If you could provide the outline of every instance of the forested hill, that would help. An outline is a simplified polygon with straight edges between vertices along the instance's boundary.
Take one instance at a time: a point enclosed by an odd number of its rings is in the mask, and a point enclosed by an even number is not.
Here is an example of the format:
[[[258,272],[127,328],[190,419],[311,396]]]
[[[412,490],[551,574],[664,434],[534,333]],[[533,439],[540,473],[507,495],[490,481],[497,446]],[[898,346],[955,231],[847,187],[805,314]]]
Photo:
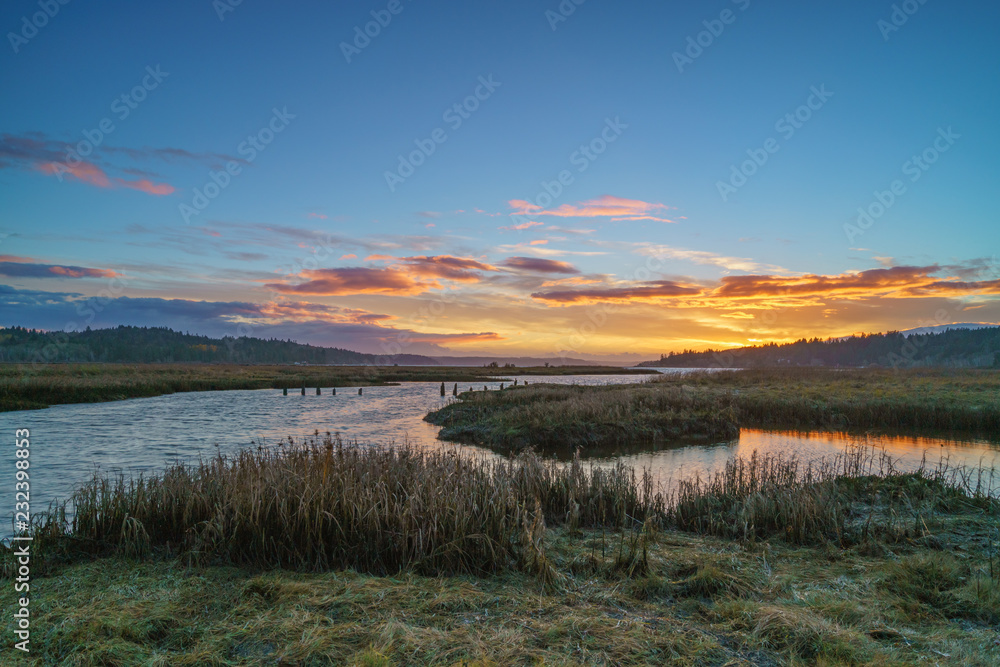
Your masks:
[[[214,339],[210,337],[186,334],[166,328],[120,326],[116,328],[98,329],[68,333],[39,331],[16,327],[0,329],[0,362],[113,362],[144,363],[193,362],[282,363],[304,362],[313,364],[366,365],[376,364],[431,365],[438,363],[436,359],[419,355],[405,355],[387,356],[364,354],[342,349],[320,347],[273,339],[268,340],[247,337]]]
[[[975,329],[953,329],[941,333],[909,334],[894,332],[864,335],[841,339],[804,339],[788,344],[772,344],[727,350],[687,351],[665,355],[658,360],[637,364],[646,367],[716,368],[720,367],[739,368],[784,366],[872,367],[981,367],[1000,368],[1000,327]]]

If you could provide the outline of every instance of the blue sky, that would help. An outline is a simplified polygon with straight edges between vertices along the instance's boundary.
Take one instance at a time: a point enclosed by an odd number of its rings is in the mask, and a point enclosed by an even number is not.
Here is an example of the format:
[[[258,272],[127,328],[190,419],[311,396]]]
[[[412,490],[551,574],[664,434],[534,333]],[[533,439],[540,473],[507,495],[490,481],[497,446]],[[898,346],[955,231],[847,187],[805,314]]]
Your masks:
[[[5,291],[0,323],[56,329],[125,323],[174,326],[212,334],[278,335],[369,351],[531,353],[605,357],[910,327],[948,321],[1000,321],[995,208],[998,152],[997,5],[985,2],[835,3],[739,3],[467,2],[455,8],[408,0],[341,4],[190,0],[160,6],[121,2],[52,4],[43,22],[39,3],[16,0],[0,8],[3,104],[0,108],[0,283]],[[435,133],[448,138],[391,190],[385,175]],[[230,161],[239,171],[198,214],[183,214]],[[67,151],[102,127],[114,126],[80,165],[69,164]],[[724,198],[719,187],[754,154],[768,159]],[[392,19],[347,59],[344,46],[375,17]],[[245,141],[271,124],[282,129],[249,163]],[[857,226],[858,208],[876,211],[895,181],[899,194],[865,229]],[[578,151],[604,133],[615,138],[593,160]],[[537,197],[565,171],[571,177],[551,203]],[[120,98],[147,81],[126,117]],[[473,106],[457,128],[453,104]],[[81,320],[88,298],[101,309]],[[934,164],[911,163],[926,151]]]

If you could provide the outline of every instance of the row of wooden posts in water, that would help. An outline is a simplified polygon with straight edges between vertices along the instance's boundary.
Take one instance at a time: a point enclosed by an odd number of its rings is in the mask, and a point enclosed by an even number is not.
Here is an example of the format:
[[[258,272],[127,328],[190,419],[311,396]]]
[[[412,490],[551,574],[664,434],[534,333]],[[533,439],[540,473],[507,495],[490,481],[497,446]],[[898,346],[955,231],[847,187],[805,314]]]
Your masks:
[[[306,396],[306,388],[304,385],[301,389],[301,395]],[[283,388],[283,395],[288,396],[288,388]],[[316,395],[321,395],[321,388],[317,387],[316,390]],[[358,395],[363,395],[363,388],[358,388]],[[331,391],[332,395],[336,395],[336,387],[333,387]]]
[[[446,396],[446,385],[442,381],[440,389],[440,396]],[[456,382],[453,387],[452,396],[458,396],[458,385]],[[301,389],[301,395],[306,396],[306,388],[304,385]],[[336,395],[336,387],[331,388],[331,395]],[[288,388],[283,388],[283,395],[288,396]],[[321,395],[321,388],[317,387],[316,390],[316,395]],[[363,395],[363,388],[358,388],[358,395]],[[517,386],[519,380],[515,379],[512,386]],[[500,391],[505,388],[504,383],[500,383]],[[488,392],[488,386],[484,385],[483,390]],[[470,387],[468,392],[474,392],[474,388]],[[528,382],[524,380],[524,385],[527,386]]]
[[[445,397],[446,393],[446,389],[445,384],[443,381],[440,388],[440,395]],[[455,383],[453,388],[452,395],[454,396],[458,396],[458,385],[459,384]],[[512,386],[517,386],[519,381],[515,379]],[[505,388],[504,383],[501,383],[499,389],[502,390]],[[483,391],[488,391],[488,386],[484,385]],[[474,388],[470,387],[468,392],[474,392]],[[526,385],[529,383],[525,380],[524,385]]]

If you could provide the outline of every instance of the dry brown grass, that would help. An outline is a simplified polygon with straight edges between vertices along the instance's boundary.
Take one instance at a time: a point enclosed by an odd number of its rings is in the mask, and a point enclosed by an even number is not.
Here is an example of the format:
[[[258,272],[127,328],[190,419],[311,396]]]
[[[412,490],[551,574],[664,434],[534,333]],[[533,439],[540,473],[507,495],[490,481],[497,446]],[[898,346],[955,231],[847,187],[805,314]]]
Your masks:
[[[462,393],[459,400],[429,414],[425,419],[443,427],[439,435],[441,439],[484,445],[504,452],[519,451],[531,446],[542,448],[547,453],[558,451],[566,456],[579,446],[589,450],[631,444],[683,439],[726,440],[738,437],[733,400],[728,394],[663,385],[659,381],[628,385],[596,386],[575,386],[543,384],[509,388],[502,391]]]
[[[304,570],[351,569],[379,574],[394,573],[408,567],[420,572],[499,572],[524,562],[524,533],[537,522],[561,523],[567,520],[567,507],[576,507],[573,520],[579,526],[623,527],[663,513],[663,498],[654,492],[648,478],[641,484],[632,469],[621,465],[613,469],[585,468],[578,460],[569,467],[544,462],[530,452],[511,460],[483,460],[442,452],[422,452],[412,448],[348,446],[330,434],[304,442],[288,442],[274,449],[245,450],[231,457],[220,456],[193,466],[176,464],[157,476],[132,479],[96,477],[75,494],[70,505],[72,539],[95,551],[140,556],[155,551],[174,553],[202,562],[222,562],[261,567],[284,567]]]

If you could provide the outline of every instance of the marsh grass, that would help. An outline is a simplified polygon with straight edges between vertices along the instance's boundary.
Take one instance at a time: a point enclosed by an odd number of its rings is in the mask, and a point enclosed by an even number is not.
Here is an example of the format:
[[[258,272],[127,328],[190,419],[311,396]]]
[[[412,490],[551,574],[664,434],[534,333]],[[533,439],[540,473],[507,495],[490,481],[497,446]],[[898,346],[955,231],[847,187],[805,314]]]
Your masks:
[[[513,372],[522,375],[616,374],[655,374],[654,371],[598,367],[562,367],[511,369],[479,367],[460,368],[442,367],[409,367],[385,365],[357,366],[307,366],[176,363],[172,364],[8,364],[0,364],[0,411],[44,408],[55,404],[101,402],[182,392],[238,390],[275,388],[375,386],[406,381],[465,382],[500,379]]]
[[[914,472],[900,473],[890,455],[878,449],[856,444],[835,457],[804,463],[797,458],[753,453],[746,459],[739,457],[727,462],[722,470],[706,479],[696,478],[681,481],[669,501],[669,521],[680,529],[748,541],[779,537],[792,544],[811,545],[827,543],[846,546],[868,541],[893,542],[930,536],[929,524],[939,513],[968,510],[993,511],[997,506],[995,495],[1000,487],[995,469],[952,467],[943,459],[935,468],[923,463]]]
[[[575,508],[571,516],[577,526],[623,527],[665,514],[662,496],[653,491],[651,480],[638,481],[633,470],[623,464],[610,469],[585,468],[579,460],[567,467],[545,462],[530,452],[509,460],[487,460],[443,452],[423,452],[410,447],[366,447],[345,443],[330,434],[269,449],[244,450],[230,457],[221,455],[194,465],[173,465],[159,475],[133,478],[98,476],[80,488],[71,499],[69,537],[98,553],[111,552],[139,558],[154,552],[176,554],[197,563],[222,562],[262,568],[281,567],[302,570],[352,569],[377,574],[396,573],[407,567],[422,573],[495,573],[531,561],[538,572],[547,572],[540,546],[546,523],[565,523],[569,506]]]
[[[45,550],[61,544],[68,561],[46,570],[33,558],[38,594],[32,628],[43,628],[32,651],[53,663],[82,665],[459,664],[903,664],[937,660],[942,664],[991,665],[1000,660],[994,625],[1000,621],[1000,568],[995,555],[1000,504],[988,494],[991,472],[957,470],[941,465],[902,475],[880,451],[858,448],[826,463],[752,456],[672,497],[655,491],[649,478],[620,466],[611,470],[542,460],[530,452],[505,460],[474,459],[408,449],[349,446],[330,436],[167,469],[162,475],[135,480],[97,478],[75,497],[69,527],[57,516],[36,526],[36,545]],[[820,540],[802,532],[831,514],[819,502],[799,510],[803,497],[831,499],[838,505],[833,531]]]
[[[427,415],[426,420],[443,427],[439,435],[441,439],[488,446],[501,452],[516,452],[534,446],[548,453],[559,450],[564,456],[579,446],[589,450],[619,446],[624,443],[646,443],[681,439],[726,440],[738,437],[733,400],[728,394],[663,385],[657,381],[630,385],[594,386],[575,386],[544,384],[510,388],[503,391],[462,393],[457,401]]]
[[[568,459],[576,447],[583,447],[587,455],[609,456],[641,446],[699,440],[722,441],[737,438],[740,427],[827,429],[860,433],[873,431],[937,433],[1000,439],[1000,374],[988,371],[904,371],[809,369],[787,369],[699,372],[661,376],[637,384],[606,386],[576,386],[536,384],[492,392],[465,392],[449,405],[428,414],[424,419],[441,426],[440,439],[486,446],[505,454],[531,447]]]
[[[709,392],[723,391],[732,393],[740,426],[813,429],[864,430],[869,429],[938,431],[976,434],[994,438],[1000,437],[1000,373],[990,370],[948,369],[897,370],[875,369],[785,368],[694,373],[656,378],[665,387],[684,386]]]

